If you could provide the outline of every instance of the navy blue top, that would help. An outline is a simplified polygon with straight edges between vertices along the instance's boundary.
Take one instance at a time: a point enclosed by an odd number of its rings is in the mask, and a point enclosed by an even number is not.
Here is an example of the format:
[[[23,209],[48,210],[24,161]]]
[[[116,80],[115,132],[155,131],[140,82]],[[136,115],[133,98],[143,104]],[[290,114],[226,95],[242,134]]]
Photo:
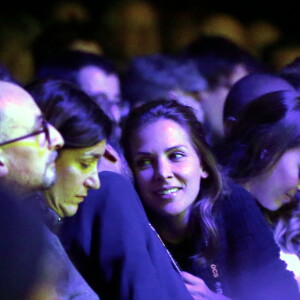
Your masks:
[[[156,233],[150,228],[149,223],[139,198],[131,183],[120,174],[105,171],[100,173],[101,187],[98,191],[91,191],[85,201],[81,204],[78,212],[74,217],[65,219],[61,228],[61,239],[63,244],[72,260],[85,279],[102,299],[157,300],[162,299],[183,300],[192,298],[187,290],[179,273],[175,269],[164,247],[158,238]]]
[[[81,273],[93,289],[104,299],[140,299],[144,300],[163,299],[191,299],[178,272],[174,268],[164,248],[154,232],[148,227],[148,221],[139,198],[130,182],[117,173],[107,172],[100,172],[101,190],[91,192],[74,217],[65,219],[62,228],[62,241],[68,253]],[[168,245],[169,249],[182,269],[202,278],[212,290],[217,291],[219,281],[224,294],[235,299],[248,300],[265,300],[269,299],[284,300],[293,300],[300,299],[297,285],[292,273],[285,269],[285,263],[279,259],[279,249],[275,243],[272,232],[254,198],[244,189],[237,185],[231,185],[231,192],[220,203],[216,210],[217,223],[220,230],[220,249],[216,258],[212,263],[216,264],[219,278],[215,280],[211,269],[201,267],[191,258],[199,246],[203,248],[203,241],[190,240],[176,245]]]

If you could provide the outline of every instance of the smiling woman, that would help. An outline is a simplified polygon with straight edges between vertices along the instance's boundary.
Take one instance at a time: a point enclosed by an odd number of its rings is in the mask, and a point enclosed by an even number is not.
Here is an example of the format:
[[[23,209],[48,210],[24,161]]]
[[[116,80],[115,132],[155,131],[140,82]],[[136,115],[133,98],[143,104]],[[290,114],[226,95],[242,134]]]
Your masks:
[[[191,109],[174,101],[159,100],[147,103],[132,110],[124,121],[121,140],[125,155],[133,172],[134,181],[150,220],[182,270],[181,274],[187,287],[194,299],[205,297],[216,300],[232,298],[243,299],[299,299],[296,283],[291,273],[285,270],[285,265],[279,258],[279,252],[268,226],[254,198],[243,188],[233,184],[226,184],[226,189],[222,190],[222,181],[215,159],[207,145],[202,126],[197,120]]]
[[[74,215],[77,211],[79,203],[82,202],[87,195],[89,189],[98,189],[100,185],[97,169],[97,164],[99,160],[103,155],[105,151],[106,139],[109,135],[111,130],[110,122],[103,112],[85,93],[65,82],[54,80],[40,80],[28,86],[28,90],[33,96],[44,114],[47,121],[53,125],[62,135],[65,141],[65,147],[61,150],[56,164],[57,180],[55,185],[44,193],[48,205],[61,217],[70,216]]]

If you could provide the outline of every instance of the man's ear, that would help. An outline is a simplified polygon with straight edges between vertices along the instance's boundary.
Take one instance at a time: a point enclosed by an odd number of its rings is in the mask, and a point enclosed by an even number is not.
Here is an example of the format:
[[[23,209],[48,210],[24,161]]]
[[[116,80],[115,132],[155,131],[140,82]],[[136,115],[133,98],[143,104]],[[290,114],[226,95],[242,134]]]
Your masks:
[[[226,118],[224,122],[224,133],[226,137],[227,135],[231,130],[234,125],[237,121],[236,118],[230,116]]]
[[[4,154],[0,149],[0,177],[3,177],[7,175],[8,174],[8,170]]]

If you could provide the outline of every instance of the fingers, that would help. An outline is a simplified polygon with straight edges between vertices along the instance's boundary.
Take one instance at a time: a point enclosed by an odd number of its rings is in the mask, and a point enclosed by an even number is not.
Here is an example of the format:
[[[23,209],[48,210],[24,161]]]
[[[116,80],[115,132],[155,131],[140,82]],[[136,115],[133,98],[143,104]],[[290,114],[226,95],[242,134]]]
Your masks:
[[[194,300],[231,300],[223,295],[219,295],[213,292],[208,288],[206,284],[202,279],[182,270],[181,274],[185,283],[185,285]]]
[[[195,276],[187,272],[183,271],[181,273],[183,279],[185,283],[193,285],[204,284],[202,285],[206,286],[203,280],[198,277]]]
[[[182,271],[181,273],[186,286],[188,290],[194,299],[195,300],[210,299],[208,298],[209,294],[209,290],[203,280],[187,272]]]

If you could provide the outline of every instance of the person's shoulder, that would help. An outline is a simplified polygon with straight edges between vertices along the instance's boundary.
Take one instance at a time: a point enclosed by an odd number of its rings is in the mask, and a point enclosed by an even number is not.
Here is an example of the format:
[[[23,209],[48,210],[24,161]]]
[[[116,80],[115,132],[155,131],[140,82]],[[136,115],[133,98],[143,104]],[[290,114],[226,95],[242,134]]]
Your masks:
[[[260,222],[265,222],[265,218],[264,218],[261,210],[255,198],[242,186],[236,183],[230,182],[227,189],[226,193],[224,194],[219,206],[219,212],[227,219],[255,219],[256,221],[260,220]]]
[[[110,196],[115,195],[123,196],[130,195],[130,197],[135,196],[136,192],[133,183],[129,178],[124,175],[115,172],[107,171],[103,171],[99,173],[99,177],[101,184],[101,188],[97,191],[103,195],[107,195],[109,194]]]
[[[84,213],[88,213],[92,215],[97,214],[100,210],[102,215],[104,211],[110,210],[117,211],[121,212],[120,207],[127,207],[126,211],[133,211],[135,206],[136,208],[138,206],[139,211],[142,205],[138,195],[133,184],[130,179],[125,176],[115,172],[107,171],[103,171],[99,173],[100,183],[100,189],[96,190],[90,190],[87,199],[82,203],[79,210],[79,214]],[[129,205],[131,208],[127,209]]]
[[[132,184],[130,180],[128,178],[121,174],[115,172],[109,171],[101,171],[99,174],[99,176],[101,183],[106,182],[113,182],[116,184],[121,184],[130,185]]]
[[[231,182],[229,183],[228,184],[227,189],[223,196],[222,203],[224,205],[228,207],[232,206],[236,208],[241,208],[254,205],[256,208],[257,204],[255,198],[242,186],[236,183],[232,182]]]

